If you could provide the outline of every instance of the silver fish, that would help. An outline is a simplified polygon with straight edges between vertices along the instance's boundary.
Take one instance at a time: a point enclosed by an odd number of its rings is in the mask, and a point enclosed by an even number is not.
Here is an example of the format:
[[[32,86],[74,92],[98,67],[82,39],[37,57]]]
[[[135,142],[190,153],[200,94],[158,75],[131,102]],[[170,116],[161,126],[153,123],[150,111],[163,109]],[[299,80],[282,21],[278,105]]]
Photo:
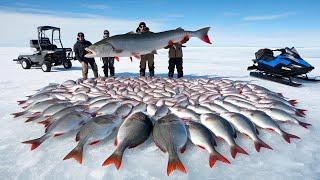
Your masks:
[[[119,169],[121,165],[122,157],[125,150],[129,147],[129,148],[133,148],[141,144],[146,140],[147,140],[152,130],[152,123],[148,116],[141,112],[139,112],[131,115],[122,123],[118,131],[115,143],[117,146],[116,150],[114,151],[112,155],[107,158],[103,163],[102,166],[106,166],[113,163],[117,169]]]
[[[164,152],[168,152],[169,156],[168,164],[167,169],[167,175],[169,176],[171,172],[177,169],[181,171],[182,172],[186,173],[186,169],[185,168],[179,159],[177,151],[179,150],[183,153],[185,151],[187,140],[187,133],[186,128],[182,120],[177,116],[173,114],[168,114],[155,122],[152,134],[155,143],[159,148],[160,150]]]

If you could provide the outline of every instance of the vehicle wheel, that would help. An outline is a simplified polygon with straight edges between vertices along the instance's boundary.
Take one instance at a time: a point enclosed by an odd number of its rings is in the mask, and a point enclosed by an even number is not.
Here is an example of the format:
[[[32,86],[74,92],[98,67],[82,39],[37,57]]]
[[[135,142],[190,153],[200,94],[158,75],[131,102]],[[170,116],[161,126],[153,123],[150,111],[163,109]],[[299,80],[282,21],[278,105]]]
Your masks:
[[[42,65],[41,66],[41,70],[42,68],[43,72],[50,72],[51,70],[51,63],[47,61],[44,61]]]
[[[28,59],[24,58],[20,61],[21,63],[21,65],[23,69],[30,69],[31,67],[31,63]]]
[[[72,65],[71,61],[67,60],[69,61],[64,61],[63,65],[65,69],[69,69],[73,66]]]

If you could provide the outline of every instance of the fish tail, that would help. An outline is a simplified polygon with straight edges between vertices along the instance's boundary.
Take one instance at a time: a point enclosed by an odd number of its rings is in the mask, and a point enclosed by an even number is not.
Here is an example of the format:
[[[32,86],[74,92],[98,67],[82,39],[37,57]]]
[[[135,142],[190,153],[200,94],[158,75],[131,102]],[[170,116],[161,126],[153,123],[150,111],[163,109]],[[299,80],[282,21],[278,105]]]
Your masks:
[[[216,162],[216,161],[220,161],[227,164],[230,164],[230,161],[219,153],[217,152],[213,153],[211,153],[209,157],[209,166],[212,168]]]
[[[12,113],[11,115],[15,116],[13,117],[15,118],[19,117],[25,114],[26,114],[27,111],[24,111],[20,112]]]
[[[41,113],[37,114],[33,114],[32,116],[27,117],[26,121],[24,122],[30,122],[35,120],[39,118],[41,115],[40,116]]]
[[[232,148],[230,149],[232,157],[235,159],[235,158],[238,152],[239,153],[240,153],[248,155],[248,153],[243,149],[239,146],[238,145],[234,145],[230,147]]]
[[[31,151],[35,149],[43,143],[48,137],[46,135],[46,134],[44,135],[39,138],[35,139],[22,142],[22,143],[27,144],[31,144]]]
[[[119,169],[120,168],[123,154],[123,152],[118,150],[114,150],[116,151],[103,162],[102,166],[106,166],[110,164],[114,164],[117,169]]]
[[[287,101],[293,106],[296,106],[297,102],[298,104],[297,100],[293,100],[295,99]]]
[[[254,141],[255,148],[257,152],[260,152],[260,148],[262,147],[272,150],[274,149],[260,139],[256,139],[258,140]]]
[[[195,36],[202,40],[203,41],[209,44],[212,44],[210,40],[208,34],[208,30],[209,32],[210,27],[205,27],[207,28],[203,28],[198,30],[194,32]]]
[[[307,127],[312,125],[311,124],[300,121],[298,121],[298,124],[303,127],[307,129],[309,128]]]
[[[290,134],[286,132],[282,131],[282,135],[286,142],[289,143],[290,143],[290,138],[294,138],[299,139],[301,138],[295,135],[291,134]]]
[[[83,152],[83,148],[84,144],[81,140],[76,147],[63,158],[63,160],[71,159],[72,158],[76,160],[79,164],[82,164]]]
[[[184,173],[188,173],[187,172],[184,166],[177,155],[173,156],[173,157],[169,155],[169,159],[167,167],[167,175],[169,176],[174,170],[178,170]]]
[[[39,124],[43,124],[45,126],[43,127],[48,127],[50,125],[51,121],[51,117],[47,117],[43,120],[38,122]]]
[[[302,116],[307,115],[304,113],[308,110],[302,109],[296,109],[296,112],[302,115]]]
[[[28,100],[19,100],[17,101],[18,105],[20,105],[25,104],[27,101]]]

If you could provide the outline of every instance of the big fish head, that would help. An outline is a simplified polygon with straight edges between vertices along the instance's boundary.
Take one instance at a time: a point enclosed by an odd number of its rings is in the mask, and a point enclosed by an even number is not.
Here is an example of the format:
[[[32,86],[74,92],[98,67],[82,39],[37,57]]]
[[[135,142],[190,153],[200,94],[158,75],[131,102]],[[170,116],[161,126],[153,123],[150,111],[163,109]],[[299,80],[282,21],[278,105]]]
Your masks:
[[[87,53],[87,54],[84,56],[88,58],[99,57],[113,57],[114,52],[114,48],[113,47],[110,43],[106,42],[103,40],[100,41],[86,48],[85,49]]]

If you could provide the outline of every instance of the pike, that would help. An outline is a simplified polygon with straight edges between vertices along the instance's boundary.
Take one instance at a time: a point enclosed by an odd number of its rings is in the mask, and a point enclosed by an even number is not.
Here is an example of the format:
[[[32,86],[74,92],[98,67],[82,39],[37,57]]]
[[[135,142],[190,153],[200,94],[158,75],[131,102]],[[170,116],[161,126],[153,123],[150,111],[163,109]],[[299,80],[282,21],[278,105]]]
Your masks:
[[[173,45],[173,43],[182,42],[187,40],[192,37],[196,37],[207,43],[211,44],[208,34],[210,27],[206,27],[195,31],[186,31],[182,28],[178,28],[174,30],[165,31],[157,33],[150,32],[141,34],[130,33],[112,36],[112,37],[105,39],[99,41],[85,49],[88,53],[84,56],[88,58],[97,57],[129,57],[133,56],[138,58],[142,55],[154,52],[159,49],[161,49],[169,45]]]

